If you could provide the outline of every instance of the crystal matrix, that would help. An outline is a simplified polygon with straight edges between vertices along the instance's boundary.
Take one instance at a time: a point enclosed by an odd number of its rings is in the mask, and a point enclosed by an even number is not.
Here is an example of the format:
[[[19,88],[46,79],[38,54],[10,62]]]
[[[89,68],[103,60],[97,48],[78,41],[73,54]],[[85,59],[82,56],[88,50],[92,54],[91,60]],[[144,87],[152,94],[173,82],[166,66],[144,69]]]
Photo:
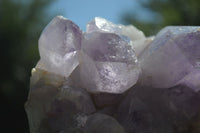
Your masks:
[[[78,26],[71,21],[60,16],[54,18],[44,30],[39,40],[39,50],[41,59],[32,71],[30,91],[25,107],[28,116],[31,133],[199,133],[200,129],[200,31],[200,27],[186,27],[180,26],[163,28],[155,37],[145,37],[144,33],[133,26],[116,25],[104,19],[97,17],[92,20],[88,23],[86,32],[82,32]]]

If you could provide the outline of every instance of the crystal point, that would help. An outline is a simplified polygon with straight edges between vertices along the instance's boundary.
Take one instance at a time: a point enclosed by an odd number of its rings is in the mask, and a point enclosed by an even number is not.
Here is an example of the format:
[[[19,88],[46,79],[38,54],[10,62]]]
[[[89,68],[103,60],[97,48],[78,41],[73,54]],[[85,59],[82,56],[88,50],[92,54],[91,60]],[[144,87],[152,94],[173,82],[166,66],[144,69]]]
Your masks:
[[[142,67],[144,84],[147,83],[152,83],[153,87],[166,88],[172,87],[174,86],[181,80],[186,76],[197,69],[200,69],[196,67],[196,66],[200,60],[199,61],[200,53],[200,44],[199,46],[200,38],[200,31],[198,31],[199,27],[187,27],[182,26],[178,27],[167,27],[160,31],[144,54],[140,63],[141,67]],[[199,80],[198,76],[193,80],[197,80],[196,82],[200,81]]]
[[[78,58],[78,54],[77,50],[80,50],[81,44],[82,33],[78,26],[76,25],[71,21],[60,16],[57,16],[49,23],[43,32],[39,40],[39,50],[41,59],[37,67],[41,68],[54,73],[59,74],[63,76],[68,77],[71,73],[78,65],[79,63]]]
[[[82,43],[82,50],[84,54],[82,54],[82,63],[80,64],[81,74],[81,78],[84,86],[88,91],[93,92],[100,92],[117,93],[121,93],[125,91],[135,84],[138,78],[140,70],[137,64],[137,58],[135,55],[135,53],[130,41],[127,40],[114,33],[109,33],[95,32],[93,33],[86,33],[85,37]]]
[[[149,43],[146,40],[150,40],[152,39],[147,39],[142,31],[141,31],[132,25],[126,25],[128,26],[121,25],[117,25],[105,19],[98,17],[96,17],[87,24],[87,33],[97,32],[101,32],[114,33],[123,36],[127,37],[133,42],[132,45],[134,47],[136,55],[139,55]],[[144,42],[146,41],[146,43]]]

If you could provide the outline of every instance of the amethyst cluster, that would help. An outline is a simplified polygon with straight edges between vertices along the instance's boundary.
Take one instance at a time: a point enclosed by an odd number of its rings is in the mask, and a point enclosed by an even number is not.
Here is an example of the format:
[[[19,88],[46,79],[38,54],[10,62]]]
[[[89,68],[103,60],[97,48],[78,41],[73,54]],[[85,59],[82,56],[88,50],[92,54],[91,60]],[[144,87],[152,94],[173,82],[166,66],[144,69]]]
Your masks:
[[[189,26],[187,27],[183,26],[167,27],[163,29],[154,37],[145,37],[144,33],[133,26],[116,25],[104,19],[97,17],[88,23],[86,32],[81,31],[79,27],[71,21],[61,16],[57,16],[49,23],[41,35],[39,42],[39,52],[41,57],[36,66],[32,71],[29,96],[25,106],[29,121],[30,129],[30,133],[200,133],[200,27]]]

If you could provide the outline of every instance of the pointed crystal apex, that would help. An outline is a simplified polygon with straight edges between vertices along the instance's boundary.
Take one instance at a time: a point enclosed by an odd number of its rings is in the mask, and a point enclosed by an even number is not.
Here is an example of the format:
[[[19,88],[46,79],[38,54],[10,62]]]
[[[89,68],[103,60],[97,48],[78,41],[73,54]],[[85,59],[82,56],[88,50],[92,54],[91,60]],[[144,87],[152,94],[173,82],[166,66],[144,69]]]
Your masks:
[[[57,16],[49,23],[43,32],[39,40],[39,50],[41,59],[39,64],[41,64],[37,66],[40,68],[42,64],[43,67],[41,68],[47,71],[55,73],[63,76],[68,77],[71,73],[76,67],[79,64],[78,59],[78,54],[77,50],[80,50],[81,46],[81,43],[82,33],[79,27],[71,21],[61,16]]]

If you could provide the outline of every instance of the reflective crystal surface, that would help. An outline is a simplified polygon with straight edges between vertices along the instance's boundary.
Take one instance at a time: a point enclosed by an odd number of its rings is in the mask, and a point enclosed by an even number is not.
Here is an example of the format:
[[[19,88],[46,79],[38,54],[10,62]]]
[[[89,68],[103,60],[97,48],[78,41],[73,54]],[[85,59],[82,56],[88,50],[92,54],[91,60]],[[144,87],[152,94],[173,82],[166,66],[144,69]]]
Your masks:
[[[132,25],[125,26],[123,25],[117,25],[113,23],[108,21],[105,19],[99,17],[95,17],[94,19],[90,21],[87,25],[87,33],[95,32],[98,31],[102,32],[113,33],[121,35],[125,37],[127,37],[132,40],[133,43],[132,44],[135,50],[136,55],[138,55],[142,53],[146,46],[148,46],[150,40],[151,42],[152,40],[152,38],[146,38],[143,32],[139,30],[135,27]]]

